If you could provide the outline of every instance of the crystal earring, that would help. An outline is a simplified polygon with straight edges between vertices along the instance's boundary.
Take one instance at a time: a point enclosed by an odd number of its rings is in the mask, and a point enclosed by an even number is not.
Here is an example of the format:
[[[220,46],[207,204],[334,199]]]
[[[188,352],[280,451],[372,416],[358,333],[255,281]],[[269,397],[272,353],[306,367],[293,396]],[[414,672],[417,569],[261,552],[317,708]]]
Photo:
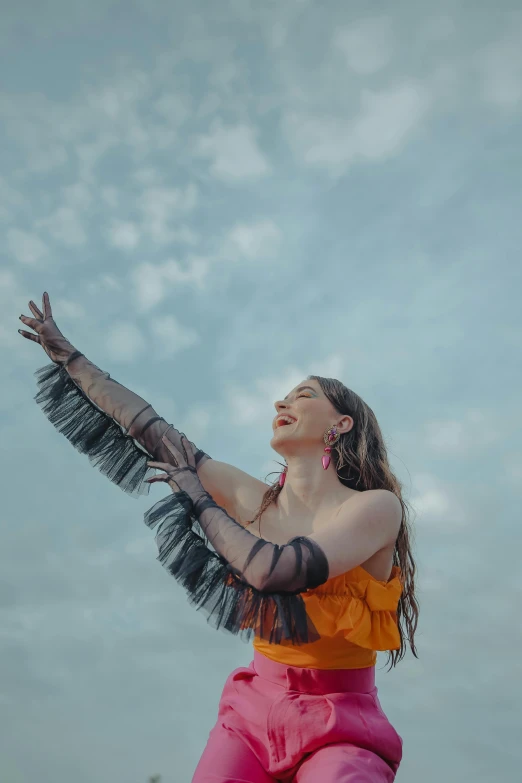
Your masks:
[[[337,429],[335,425],[326,430],[323,437],[324,443],[327,444],[324,450],[325,453],[322,457],[322,461],[323,469],[327,469],[330,463],[331,459],[330,455],[333,445],[340,439],[340,435],[337,431]]]
[[[286,465],[284,469],[281,473],[279,479],[279,486],[282,487],[283,487],[286,479],[287,471],[287,467]]]

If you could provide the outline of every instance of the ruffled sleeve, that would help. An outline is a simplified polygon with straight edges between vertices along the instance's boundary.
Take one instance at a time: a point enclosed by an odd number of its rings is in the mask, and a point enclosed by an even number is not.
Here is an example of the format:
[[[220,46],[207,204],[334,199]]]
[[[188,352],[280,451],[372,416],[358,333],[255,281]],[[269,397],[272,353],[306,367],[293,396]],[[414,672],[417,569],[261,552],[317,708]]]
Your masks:
[[[160,562],[187,592],[190,603],[206,615],[208,623],[215,628],[221,628],[248,641],[256,636],[273,644],[289,643],[299,645],[317,641],[320,637],[306,610],[302,594],[306,588],[298,584],[309,578],[319,584],[327,578],[327,565],[320,552],[308,551],[305,540],[296,539],[294,547],[290,545],[275,550],[271,544],[248,534],[256,544],[242,538],[245,531],[211,500],[195,502],[184,490],[162,499],[145,513],[145,524],[155,530]],[[263,587],[254,586],[248,576],[257,563],[267,578],[262,580]],[[270,557],[258,561],[265,551]]]
[[[400,637],[397,622],[397,607],[402,592],[401,569],[394,565],[388,582],[375,580],[361,567],[352,570],[353,578],[347,584],[352,598],[347,602],[346,609],[338,619],[337,630],[343,632],[348,641],[361,647],[378,651],[386,651],[400,648]]]
[[[197,467],[211,457],[190,442],[176,429],[156,413],[151,404],[118,382],[91,362],[80,351],[74,351],[64,364],[50,364],[36,371],[38,390],[35,400],[54,427],[81,453],[87,455],[92,465],[130,496],[136,497],[149,493],[150,487],[146,480],[155,473],[146,464],[150,460],[169,462],[171,457],[165,445],[165,437],[181,450],[187,446],[192,450]]]

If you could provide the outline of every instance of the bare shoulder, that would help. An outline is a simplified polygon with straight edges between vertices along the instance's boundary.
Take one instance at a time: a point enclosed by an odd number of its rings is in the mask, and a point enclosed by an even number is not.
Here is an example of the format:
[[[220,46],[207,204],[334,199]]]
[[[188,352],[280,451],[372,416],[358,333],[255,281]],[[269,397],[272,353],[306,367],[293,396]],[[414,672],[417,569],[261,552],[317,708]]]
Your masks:
[[[389,539],[382,547],[375,552],[365,561],[360,565],[377,580],[385,581],[389,580],[394,562],[394,551],[402,520],[402,506],[397,496],[389,490],[379,489],[368,491],[378,498],[380,493],[381,500],[380,503],[383,514],[380,515],[389,531]]]
[[[385,489],[373,489],[360,493],[362,498],[367,500],[366,501],[371,505],[388,511],[397,513],[402,517],[402,506],[400,501],[396,494],[389,490]]]
[[[227,463],[212,459],[207,459],[198,469],[198,476],[206,492],[238,522],[243,524],[251,519],[254,512],[259,508],[263,497],[268,488],[267,484],[236,467]]]
[[[319,545],[328,560],[330,576],[333,578],[361,565],[377,579],[388,580],[393,562],[393,549],[400,527],[402,512],[400,500],[391,492],[384,490],[367,490],[351,497],[342,505],[334,524],[326,526],[310,537]]]
[[[353,499],[360,504],[379,505],[390,508],[403,509],[399,499],[392,491],[385,489],[371,489],[362,491],[347,489],[347,493],[346,500],[342,503],[341,508],[345,507],[348,502]]]
[[[354,516],[366,520],[366,524],[387,528],[392,533],[398,534],[402,520],[402,506],[398,497],[388,489],[372,489],[352,494],[342,505],[339,511],[340,518],[348,520]]]

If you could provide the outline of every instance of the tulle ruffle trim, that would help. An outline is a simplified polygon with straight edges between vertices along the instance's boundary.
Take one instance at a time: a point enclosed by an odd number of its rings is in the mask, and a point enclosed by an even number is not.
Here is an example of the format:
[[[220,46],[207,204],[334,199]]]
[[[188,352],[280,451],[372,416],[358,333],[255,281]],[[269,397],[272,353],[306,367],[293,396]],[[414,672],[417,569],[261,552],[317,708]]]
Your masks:
[[[224,629],[248,642],[256,635],[272,644],[285,642],[298,645],[317,641],[320,637],[308,615],[301,593],[263,593],[245,582],[226,560],[210,547],[195,516],[191,499],[185,492],[178,492],[161,500],[145,514],[145,523],[152,529],[157,528],[156,535],[160,562],[187,592],[190,603],[207,616],[207,622],[216,629]],[[35,400],[54,427],[81,453],[87,455],[92,465],[129,495],[136,497],[150,493],[150,485],[145,480],[156,473],[146,465],[151,457],[118,423],[96,405],[73,381],[63,366],[53,363],[35,371],[38,388]]]
[[[54,427],[82,454],[86,454],[93,465],[99,469],[101,473],[128,494],[135,497],[148,494],[151,486],[144,481],[156,472],[145,464],[151,457],[116,421],[95,405],[73,381],[67,372],[61,365],[54,363],[38,369],[35,373],[39,390],[34,398]]]
[[[145,513],[144,521],[150,529],[156,528],[156,540],[159,552],[158,560],[186,591],[190,603],[206,615],[208,624],[217,629],[222,629],[240,637],[244,641],[249,641],[255,636],[276,644],[287,641],[297,646],[319,640],[319,635],[307,614],[302,595],[298,593],[264,593],[246,583],[225,559],[210,547],[195,516],[191,499],[185,492],[177,492],[161,500]]]

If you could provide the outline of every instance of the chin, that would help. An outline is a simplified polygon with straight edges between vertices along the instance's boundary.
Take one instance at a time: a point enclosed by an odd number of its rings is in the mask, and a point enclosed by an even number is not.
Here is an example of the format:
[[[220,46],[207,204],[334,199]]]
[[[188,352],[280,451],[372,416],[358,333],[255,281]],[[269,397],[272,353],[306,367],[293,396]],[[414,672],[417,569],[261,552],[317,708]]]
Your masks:
[[[285,455],[281,448],[287,439],[282,438],[278,436],[276,431],[273,435],[270,441],[270,445],[272,449],[282,457],[285,458]]]
[[[272,437],[269,443],[269,444],[272,449],[278,453],[279,453],[274,437]]]
[[[271,447],[275,449],[274,450],[278,451],[277,446],[277,445],[281,443],[281,438],[277,435],[277,431],[275,431],[272,436],[270,442]]]

